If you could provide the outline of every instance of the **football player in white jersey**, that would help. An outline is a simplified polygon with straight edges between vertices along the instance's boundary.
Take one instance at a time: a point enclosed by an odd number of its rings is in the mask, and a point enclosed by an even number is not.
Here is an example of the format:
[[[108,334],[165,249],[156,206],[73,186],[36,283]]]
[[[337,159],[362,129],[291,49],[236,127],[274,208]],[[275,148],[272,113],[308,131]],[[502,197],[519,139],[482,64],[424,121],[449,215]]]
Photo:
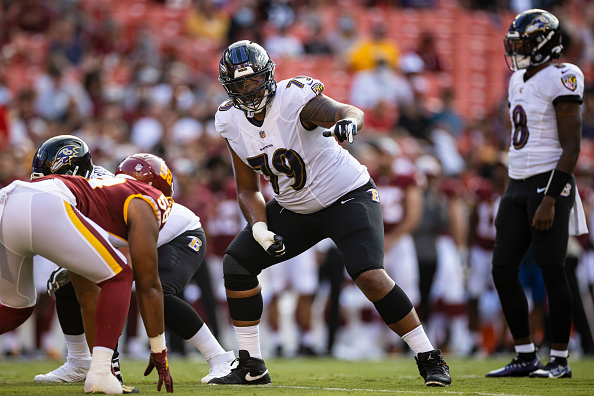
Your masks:
[[[584,89],[584,78],[580,69],[573,64],[553,63],[561,54],[562,49],[560,25],[558,19],[548,11],[533,9],[518,14],[513,21],[504,41],[508,66],[514,72],[509,82],[508,102],[512,128],[511,145],[509,151],[509,183],[500,204],[496,220],[496,238],[493,255],[493,278],[515,345],[517,355],[509,365],[488,373],[486,377],[525,376],[551,378],[571,378],[571,371],[567,360],[572,318],[572,298],[564,267],[569,233],[579,233],[570,222],[572,207],[576,214],[581,209],[581,201],[576,201],[575,181],[573,174],[580,152],[582,124],[581,106]],[[528,303],[517,273],[522,259],[531,243],[536,264],[541,270],[548,295],[551,324],[551,356],[547,365],[542,366],[531,337]]]
[[[239,345],[239,364],[229,375],[211,380],[211,384],[264,384],[272,382],[260,351],[259,324],[263,309],[261,287],[257,277],[263,269],[298,255],[325,238],[331,238],[342,252],[348,273],[377,310],[387,325],[404,339],[414,352],[420,373],[428,386],[448,386],[451,382],[449,370],[439,350],[433,348],[408,297],[387,274],[383,267],[384,247],[383,221],[378,191],[366,168],[336,142],[351,142],[363,123],[364,113],[356,107],[338,102],[322,94],[324,88],[323,83],[310,77],[300,76],[278,82],[274,78],[275,65],[263,47],[245,39],[232,44],[224,51],[219,66],[219,80],[230,98],[219,107],[215,117],[216,129],[226,141],[232,158],[239,204],[248,223],[229,246],[223,259],[224,277],[229,310]],[[260,189],[260,173],[269,180],[276,197],[266,203]]]
[[[194,346],[204,355],[210,366],[210,373],[201,380],[205,382],[216,376],[227,374],[235,357],[232,351],[225,351],[193,308],[184,301],[177,297],[191,279],[203,261],[206,241],[199,217],[182,205],[174,203],[167,222],[160,232],[157,243],[159,272],[164,298],[165,322],[171,330]],[[60,267],[53,273],[48,282],[48,293],[55,294],[58,317],[65,339],[68,352],[66,363],[53,371],[35,376],[34,382],[41,383],[83,382],[88,371],[91,357],[86,337],[93,328],[96,288],[82,294],[80,306],[67,271]],[[73,135],[59,135],[44,142],[37,151],[33,162],[32,179],[53,173],[75,175],[91,178],[111,178],[115,175],[101,166],[93,165],[88,147],[84,141]],[[171,181],[158,177],[161,170],[166,177],[172,177],[163,159],[149,154],[136,154],[126,158],[119,166],[117,172],[127,174],[156,187],[165,193],[172,194]],[[123,381],[120,371],[119,354],[116,348],[112,362],[115,374],[123,385]],[[127,246],[126,241],[113,240],[115,246]],[[90,343],[95,338],[91,334]]]

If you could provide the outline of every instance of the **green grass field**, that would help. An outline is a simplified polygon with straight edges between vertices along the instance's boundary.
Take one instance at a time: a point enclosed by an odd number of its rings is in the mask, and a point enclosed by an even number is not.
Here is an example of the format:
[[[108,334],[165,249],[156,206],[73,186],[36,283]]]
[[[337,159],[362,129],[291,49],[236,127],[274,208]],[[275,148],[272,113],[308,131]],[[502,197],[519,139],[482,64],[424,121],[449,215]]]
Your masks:
[[[480,359],[448,359],[454,383],[448,388],[429,388],[424,386],[413,359],[409,357],[393,358],[380,361],[362,361],[352,362],[324,358],[300,359],[267,359],[267,365],[274,383],[264,386],[217,386],[200,384],[200,378],[208,372],[208,365],[203,361],[171,359],[170,364],[175,393],[179,395],[247,395],[251,396],[270,395],[379,395],[404,394],[505,395],[594,395],[594,359],[570,360],[573,373],[573,379],[535,379],[523,378],[489,379],[484,377],[485,373],[509,362],[511,357]],[[62,364],[51,361],[39,361],[1,360],[0,365],[0,395],[50,395],[83,394],[83,384],[63,384],[39,385],[32,382],[34,375],[47,372]],[[122,371],[126,384],[138,386],[141,394],[159,394],[156,389],[156,376],[154,372],[147,378],[143,377],[145,362],[122,360]],[[166,393],[163,387],[161,394]]]

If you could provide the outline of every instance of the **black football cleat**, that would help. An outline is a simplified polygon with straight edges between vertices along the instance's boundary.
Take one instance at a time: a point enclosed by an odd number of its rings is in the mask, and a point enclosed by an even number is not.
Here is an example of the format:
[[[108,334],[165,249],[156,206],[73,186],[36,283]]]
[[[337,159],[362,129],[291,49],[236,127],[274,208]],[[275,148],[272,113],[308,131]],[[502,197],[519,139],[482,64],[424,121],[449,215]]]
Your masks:
[[[566,358],[561,358],[551,357],[549,362],[545,366],[530,373],[529,376],[531,378],[572,378],[572,373],[569,364]]]
[[[112,359],[112,372],[116,377],[120,383],[120,384],[124,385],[123,378],[121,371],[119,358],[119,354],[116,350],[116,352],[114,352],[114,356]]]
[[[263,360],[261,359],[250,357],[249,352],[245,350],[239,350],[238,367],[233,368],[229,374],[223,377],[215,378],[211,379],[207,384],[222,384],[249,385],[256,385],[271,384],[271,378]]]
[[[509,364],[502,368],[488,372],[485,377],[527,377],[533,372],[542,368],[542,364],[538,355],[536,353],[534,359],[530,360],[526,360],[517,355]]]
[[[122,393],[125,394],[136,394],[140,393],[138,388],[136,387],[126,385],[122,385]]]
[[[419,353],[415,358],[420,374],[425,379],[425,386],[445,387],[450,385],[452,380],[451,379],[449,368],[442,356],[440,349],[427,352]]]

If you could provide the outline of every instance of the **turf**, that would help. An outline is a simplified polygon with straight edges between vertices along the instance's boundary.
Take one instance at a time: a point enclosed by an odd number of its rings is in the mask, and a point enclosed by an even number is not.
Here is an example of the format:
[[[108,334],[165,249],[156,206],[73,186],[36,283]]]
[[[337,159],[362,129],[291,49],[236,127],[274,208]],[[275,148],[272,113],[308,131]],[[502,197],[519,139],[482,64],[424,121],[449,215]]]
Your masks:
[[[506,364],[511,360],[511,355],[499,358],[481,359],[448,359],[453,379],[452,387],[445,388],[429,388],[424,386],[413,359],[409,357],[397,357],[380,361],[346,361],[324,358],[298,359],[267,359],[267,365],[274,383],[266,386],[217,386],[200,384],[200,378],[208,372],[208,365],[202,360],[170,359],[170,366],[176,395],[247,395],[251,396],[270,395],[367,395],[422,394],[491,395],[594,395],[594,358],[584,359],[570,359],[573,375],[573,379],[540,379],[518,378],[492,379],[483,377],[486,372]],[[48,372],[61,364],[51,361],[1,360],[0,365],[0,395],[50,395],[83,394],[83,384],[34,384],[32,380],[35,374]],[[137,386],[142,394],[158,394],[156,387],[157,376],[154,372],[148,377],[143,376],[145,362],[122,360],[122,373],[127,384]],[[164,388],[160,394],[166,393]]]

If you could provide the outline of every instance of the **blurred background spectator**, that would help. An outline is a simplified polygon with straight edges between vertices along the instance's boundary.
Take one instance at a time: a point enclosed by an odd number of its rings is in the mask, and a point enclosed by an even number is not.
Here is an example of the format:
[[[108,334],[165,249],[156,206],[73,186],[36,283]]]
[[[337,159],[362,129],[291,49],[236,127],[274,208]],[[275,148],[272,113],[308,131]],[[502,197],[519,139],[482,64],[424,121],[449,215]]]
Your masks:
[[[582,152],[578,164],[580,189],[591,209],[594,184],[594,2],[577,0],[553,1],[412,0],[408,1],[320,0],[188,0],[166,1],[142,0],[6,0],[1,3],[0,58],[0,186],[29,177],[34,148],[51,136],[72,133],[88,142],[95,163],[112,170],[125,156],[146,150],[164,157],[175,175],[175,199],[200,215],[208,236],[207,268],[188,297],[194,306],[209,313],[203,316],[227,349],[234,347],[222,283],[222,254],[232,238],[245,224],[237,205],[230,161],[225,143],[213,128],[214,113],[227,96],[217,80],[221,50],[236,40],[249,39],[264,44],[275,62],[277,81],[305,74],[323,81],[328,96],[363,108],[367,123],[354,144],[344,146],[371,168],[378,166],[379,152],[387,175],[421,175],[415,184],[424,195],[419,224],[410,228],[416,247],[419,279],[407,285],[418,289],[417,305],[434,343],[452,353],[493,352],[510,347],[488,289],[479,296],[472,294],[472,322],[468,331],[466,278],[469,223],[477,203],[474,190],[477,179],[490,178],[487,170],[506,152],[511,137],[506,89],[510,73],[504,61],[502,40],[515,13],[531,7],[547,8],[560,18],[563,31],[564,62],[576,63],[586,75]],[[277,326],[293,335],[281,334],[276,340],[293,340],[297,345],[281,345],[285,351],[299,351],[299,339],[311,350],[349,358],[376,357],[399,350],[379,336],[367,356],[347,354],[354,333],[371,329],[376,319],[352,291],[333,248],[316,250],[314,267],[321,263],[321,283],[314,296],[307,294],[311,320],[306,339],[299,338],[299,326]],[[582,340],[594,333],[594,252],[591,233],[572,254],[569,268],[574,273],[583,311],[571,354],[592,353],[592,344]],[[50,299],[40,309],[36,344],[34,320],[21,331],[1,337],[5,353],[57,354],[46,347],[53,311]],[[278,289],[278,320],[293,323],[300,292]],[[278,345],[263,342],[264,353],[273,354]],[[396,190],[390,176],[384,180],[385,188]],[[540,338],[540,348],[547,347],[546,332]],[[546,296],[537,296],[538,304],[546,302]]]

